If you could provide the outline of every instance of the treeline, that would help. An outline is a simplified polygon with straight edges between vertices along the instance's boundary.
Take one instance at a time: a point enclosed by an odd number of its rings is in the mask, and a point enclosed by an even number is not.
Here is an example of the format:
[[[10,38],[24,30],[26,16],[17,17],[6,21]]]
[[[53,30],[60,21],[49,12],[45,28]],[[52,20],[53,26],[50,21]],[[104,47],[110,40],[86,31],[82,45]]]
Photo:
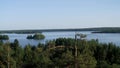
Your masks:
[[[20,34],[24,34],[28,33],[26,34],[31,33],[29,34],[33,33],[37,33],[48,32],[55,32],[66,31],[64,32],[71,31],[96,31],[92,33],[99,33],[97,32],[102,33],[120,33],[120,27],[100,27],[98,28],[82,28],[68,29],[43,29],[39,30],[41,29],[33,30],[1,30],[0,33],[15,33]]]
[[[0,68],[35,68],[76,68],[74,67],[81,68],[120,68],[120,47],[113,44],[112,43],[106,44],[99,43],[99,41],[98,40],[94,40],[86,41],[85,39],[81,39],[77,40],[69,38],[58,38],[58,39],[51,41],[50,41],[45,44],[38,44],[37,46],[27,45],[23,48],[19,45],[19,41],[17,39],[12,43],[3,43],[1,40],[0,45]]]
[[[28,39],[40,40],[45,38],[45,36],[44,35],[40,33],[37,33],[33,35],[28,35],[27,38]]]
[[[9,40],[9,39],[8,35],[0,35],[0,40]]]
[[[93,31],[95,31],[91,33],[120,33],[120,27],[105,27],[103,28],[93,28]]]

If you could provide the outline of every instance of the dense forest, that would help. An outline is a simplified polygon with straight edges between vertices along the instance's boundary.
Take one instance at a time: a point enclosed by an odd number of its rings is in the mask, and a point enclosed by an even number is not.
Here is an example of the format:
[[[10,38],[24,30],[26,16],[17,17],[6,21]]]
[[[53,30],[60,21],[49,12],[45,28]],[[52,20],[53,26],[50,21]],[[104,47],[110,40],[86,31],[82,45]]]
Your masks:
[[[120,27],[100,27],[98,28],[81,28],[67,29],[43,29],[39,30],[41,29],[31,30],[1,30],[0,33],[14,33],[21,34],[25,34],[28,33],[26,34],[31,33],[36,33],[49,32],[54,32],[67,31],[95,31],[92,33],[120,33]]]
[[[28,35],[27,38],[28,39],[41,40],[45,38],[45,36],[44,35],[40,33],[37,33],[33,35]]]
[[[120,47],[115,45],[111,43],[106,44],[102,43],[99,43],[99,40],[91,40],[87,41],[85,38],[85,35],[82,35],[82,37],[78,39],[66,38],[60,38],[47,42],[45,43],[47,44],[42,44],[40,43],[36,46],[31,45],[29,44],[24,47],[21,47],[21,45],[19,45],[19,42],[16,38],[13,43],[8,43],[10,42],[4,43],[2,42],[4,41],[0,41],[0,68],[120,68]]]
[[[9,39],[8,35],[0,35],[0,40],[9,40]]]

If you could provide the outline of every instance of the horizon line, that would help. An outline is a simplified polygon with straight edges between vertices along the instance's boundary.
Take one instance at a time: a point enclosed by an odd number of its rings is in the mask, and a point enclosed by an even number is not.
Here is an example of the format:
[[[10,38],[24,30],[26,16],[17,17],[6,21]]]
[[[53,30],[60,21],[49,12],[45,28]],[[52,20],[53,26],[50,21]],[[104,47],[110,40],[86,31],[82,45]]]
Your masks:
[[[100,28],[120,28],[120,27],[86,27],[84,28],[56,28],[44,29],[34,29],[30,28],[26,29],[10,29],[0,30],[1,31],[16,31],[19,30],[17,31],[22,30],[65,30],[74,29],[72,30],[77,29],[87,29]]]

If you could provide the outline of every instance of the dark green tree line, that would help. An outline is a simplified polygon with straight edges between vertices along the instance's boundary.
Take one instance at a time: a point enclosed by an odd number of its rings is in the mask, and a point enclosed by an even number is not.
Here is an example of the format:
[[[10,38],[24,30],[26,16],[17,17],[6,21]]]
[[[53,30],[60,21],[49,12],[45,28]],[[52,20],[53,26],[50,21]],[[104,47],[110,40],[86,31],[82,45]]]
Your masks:
[[[21,47],[18,40],[16,38],[13,43],[2,43],[4,42],[0,41],[0,68],[35,68],[75,68],[76,63],[77,64],[77,68],[119,68],[120,66],[120,47],[113,44],[112,43],[106,44],[99,43],[99,41],[97,40],[90,40],[88,41],[84,39],[80,39],[76,40],[71,38],[58,38],[58,39],[51,41],[50,41],[45,44],[41,44],[41,43],[36,46],[29,45],[31,44],[24,46],[26,47]],[[76,42],[77,50],[77,57],[75,57],[75,44]]]

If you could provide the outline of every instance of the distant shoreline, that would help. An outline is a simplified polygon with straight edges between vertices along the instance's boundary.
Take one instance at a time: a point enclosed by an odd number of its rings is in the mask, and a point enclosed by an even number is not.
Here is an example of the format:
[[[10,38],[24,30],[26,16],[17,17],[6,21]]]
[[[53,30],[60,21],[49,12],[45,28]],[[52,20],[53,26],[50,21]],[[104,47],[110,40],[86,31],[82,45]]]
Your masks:
[[[120,33],[120,27],[103,27],[99,28],[83,28],[77,29],[79,28],[75,29],[43,29],[29,30],[1,30],[0,33],[12,33],[21,34],[25,34],[28,33],[26,34],[30,33],[29,34],[33,33],[37,33],[48,32],[58,32],[71,31],[77,31],[75,32],[80,31],[94,31],[91,33]]]
[[[91,32],[94,33],[120,33],[120,32],[99,32],[95,31],[97,32]]]

